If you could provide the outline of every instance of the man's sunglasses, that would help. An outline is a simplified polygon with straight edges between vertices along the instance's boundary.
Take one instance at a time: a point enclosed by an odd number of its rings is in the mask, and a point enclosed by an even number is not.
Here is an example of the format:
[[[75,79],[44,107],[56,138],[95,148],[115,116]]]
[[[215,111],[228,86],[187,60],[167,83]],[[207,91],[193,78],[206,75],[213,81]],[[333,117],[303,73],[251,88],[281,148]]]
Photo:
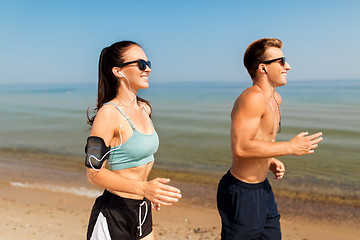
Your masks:
[[[140,70],[144,71],[146,68],[147,65],[151,70],[151,63],[150,61],[146,61],[142,59],[141,59],[134,61],[126,62],[118,66],[118,67],[122,67],[135,63],[137,63]]]
[[[280,61],[283,67],[284,65],[285,67],[286,62],[286,58],[285,57],[282,57],[278,58],[262,62],[260,63],[269,64],[273,62],[275,62],[280,60]]]

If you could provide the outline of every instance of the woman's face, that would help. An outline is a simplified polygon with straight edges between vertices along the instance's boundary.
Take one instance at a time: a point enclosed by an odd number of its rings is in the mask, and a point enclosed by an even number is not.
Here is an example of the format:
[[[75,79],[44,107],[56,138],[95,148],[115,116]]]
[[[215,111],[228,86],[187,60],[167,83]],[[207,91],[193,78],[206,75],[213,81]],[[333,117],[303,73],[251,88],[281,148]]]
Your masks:
[[[141,71],[137,62],[125,66],[121,68],[121,72],[125,77],[121,77],[121,78],[125,84],[129,84],[128,83],[126,79],[127,78],[130,83],[132,89],[145,89],[149,87],[148,80],[149,75],[151,71],[151,69],[146,64],[146,69]],[[148,60],[144,51],[139,46],[135,45],[133,46],[132,46],[125,52],[124,57],[124,63],[139,60],[143,60],[148,61]]]

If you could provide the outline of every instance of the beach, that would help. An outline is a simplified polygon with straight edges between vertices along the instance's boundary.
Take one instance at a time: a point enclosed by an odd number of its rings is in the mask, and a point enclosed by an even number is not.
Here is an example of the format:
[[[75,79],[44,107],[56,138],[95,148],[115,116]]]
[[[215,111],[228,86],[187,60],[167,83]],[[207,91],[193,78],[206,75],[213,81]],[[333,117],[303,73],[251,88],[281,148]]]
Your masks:
[[[62,157],[49,154],[22,153],[2,151],[0,157],[0,183],[2,191],[0,191],[0,239],[12,240],[35,239],[40,240],[55,239],[85,239],[88,220],[93,203],[97,195],[101,194],[101,190],[94,187],[86,181],[84,172],[79,171],[55,164],[47,169],[34,158],[41,159],[52,157],[56,159]],[[359,206],[343,205],[310,201],[293,197],[278,196],[277,199],[279,210],[282,216],[281,220],[283,239],[304,240],[358,239],[360,233]],[[181,189],[183,197],[178,203],[171,206],[163,206],[159,212],[153,212],[154,232],[157,239],[220,239],[220,218],[216,209],[216,184],[200,184],[178,181],[175,176],[171,183]],[[154,174],[163,174],[163,171],[154,169]],[[19,162],[23,163],[21,165],[15,164]]]
[[[60,193],[55,193],[47,190],[31,189],[2,185],[1,188],[0,209],[2,217],[0,221],[0,239],[9,240],[38,239],[39,240],[56,239],[85,239],[87,224],[90,212],[94,199],[92,198],[76,196],[72,194]],[[200,205],[186,204],[181,202],[170,207],[164,207],[158,212],[153,212],[154,230],[156,239],[220,239],[220,220],[216,208],[203,207]],[[337,239],[357,239],[360,234],[359,223],[335,220],[333,218],[320,220],[296,215],[286,214],[281,219],[283,239],[297,239],[301,240],[308,239],[326,240]],[[184,202],[188,201],[184,195]]]
[[[0,135],[0,239],[84,239],[89,216],[94,200],[104,191],[89,184],[85,176],[84,149],[90,126],[86,124],[86,108],[95,106],[96,84],[41,85],[8,85],[0,87],[0,101],[2,105],[2,113]],[[282,127],[276,141],[288,141],[300,131],[318,132],[322,130],[324,139],[314,154],[300,157],[288,156],[278,158],[285,163],[286,171],[283,180],[274,180],[270,173],[268,177],[273,188],[281,218],[283,239],[327,239],[359,239],[360,233],[360,153],[358,149],[360,142],[360,81],[316,81],[312,82],[289,82],[287,86],[279,89],[282,99]],[[220,239],[220,219],[216,207],[216,190],[218,181],[231,165],[230,136],[230,113],[234,100],[249,83],[227,82],[213,83],[179,83],[153,84],[145,92],[139,92],[140,96],[151,101],[153,108],[153,121],[160,138],[160,146],[155,156],[155,164],[149,179],[160,177],[171,178],[170,184],[181,189],[183,198],[171,207],[162,207],[161,211],[153,213],[155,239]]]
[[[90,212],[94,199],[61,193],[54,193],[50,191],[34,189],[26,189],[19,187],[11,187],[2,185],[1,188],[0,209],[2,217],[0,220],[0,239],[5,240],[20,240],[29,239],[45,240],[52,239],[56,240],[61,239],[85,239],[87,223]],[[220,239],[220,220],[216,209],[212,208],[207,208],[179,203],[178,205],[168,207],[164,207],[158,212],[153,213],[155,239]],[[283,239],[303,240],[305,239],[309,240],[314,239],[320,240],[345,239],[358,239],[360,232],[356,224],[349,222],[333,223],[335,222],[325,220],[317,221],[299,217],[291,218],[291,216],[286,216],[281,219]]]

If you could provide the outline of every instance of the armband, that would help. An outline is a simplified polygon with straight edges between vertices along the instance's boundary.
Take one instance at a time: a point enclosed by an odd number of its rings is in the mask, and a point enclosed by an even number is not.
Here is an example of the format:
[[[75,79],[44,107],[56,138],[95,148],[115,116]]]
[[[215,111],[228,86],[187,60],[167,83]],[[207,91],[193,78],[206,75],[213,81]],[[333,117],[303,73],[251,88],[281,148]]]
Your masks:
[[[110,147],[107,147],[103,139],[99,137],[93,136],[91,136],[87,138],[87,144],[85,147],[85,151],[86,155],[85,160],[85,166],[89,168],[97,169],[101,169],[103,165],[105,160],[109,158]]]

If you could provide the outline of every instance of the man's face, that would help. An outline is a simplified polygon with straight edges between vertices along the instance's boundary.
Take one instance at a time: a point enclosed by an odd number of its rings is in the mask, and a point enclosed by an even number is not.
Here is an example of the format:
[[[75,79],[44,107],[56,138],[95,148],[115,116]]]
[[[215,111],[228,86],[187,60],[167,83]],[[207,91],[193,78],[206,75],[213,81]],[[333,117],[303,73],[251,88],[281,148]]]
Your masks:
[[[285,85],[287,82],[287,78],[286,80],[287,75],[287,71],[291,69],[290,65],[289,65],[286,61],[284,66],[282,60],[278,60],[268,64],[266,64],[266,67],[267,73],[269,77],[273,82],[273,83],[276,87]],[[271,47],[266,50],[265,55],[266,53],[266,61],[279,58],[284,57],[281,48]]]

